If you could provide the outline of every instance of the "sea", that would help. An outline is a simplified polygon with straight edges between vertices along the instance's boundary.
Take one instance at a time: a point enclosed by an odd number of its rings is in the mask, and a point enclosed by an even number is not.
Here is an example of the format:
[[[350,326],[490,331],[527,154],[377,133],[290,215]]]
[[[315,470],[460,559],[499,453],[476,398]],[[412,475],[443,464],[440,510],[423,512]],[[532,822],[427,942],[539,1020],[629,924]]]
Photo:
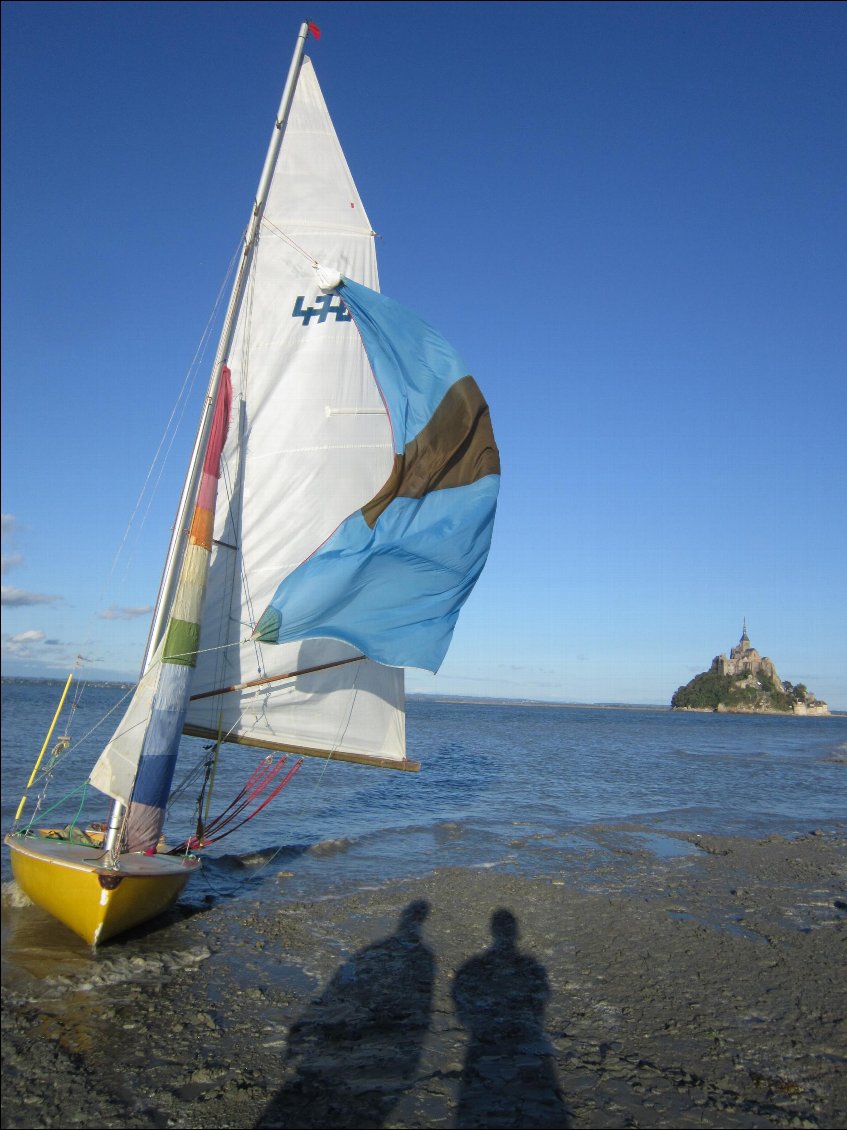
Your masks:
[[[270,905],[291,900],[328,898],[447,867],[503,869],[525,874],[592,878],[615,853],[636,851],[647,863],[697,851],[696,836],[795,837],[814,831],[847,832],[847,714],[813,718],[676,712],[656,707],[602,707],[414,697],[407,702],[407,755],[421,763],[420,773],[403,773],[307,758],[285,789],[259,814],[202,853],[205,861],[180,898],[188,904],[208,906],[238,898],[257,898]],[[67,735],[69,746],[53,766],[45,795],[26,785],[58,702],[63,683],[5,678],[2,684],[2,809],[4,834],[12,829],[22,794],[28,794],[20,822],[59,827],[107,818],[108,800],[85,785],[87,773],[125,708],[129,687],[89,683],[71,691],[47,750]],[[3,847],[3,975],[41,946],[53,961],[57,952],[84,956],[88,948],[63,927],[21,905],[12,879],[8,849]],[[225,745],[215,781],[211,815],[225,808],[263,761],[259,751]],[[197,796],[188,789],[175,801],[166,826],[166,838],[176,843],[194,829]],[[208,753],[200,739],[184,739],[176,779],[196,771]],[[16,925],[28,913],[25,944]]]

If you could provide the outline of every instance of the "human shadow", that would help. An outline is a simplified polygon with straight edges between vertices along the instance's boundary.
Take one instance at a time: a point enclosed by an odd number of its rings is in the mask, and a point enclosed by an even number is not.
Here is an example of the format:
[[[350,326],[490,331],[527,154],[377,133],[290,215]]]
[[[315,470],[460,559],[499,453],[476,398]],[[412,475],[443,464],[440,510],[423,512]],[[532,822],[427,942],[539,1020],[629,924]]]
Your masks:
[[[544,1012],[551,993],[545,969],[539,962],[517,948],[518,922],[509,910],[500,908],[491,915],[492,944],[488,950],[469,959],[456,974],[451,994],[459,1019],[470,1035],[461,1078],[455,1126],[459,1128],[570,1127],[572,1121],[558,1082],[554,1051],[544,1029]]]
[[[403,1093],[413,1085],[430,1021],[436,960],[420,934],[430,906],[425,900],[414,900],[403,910],[394,934],[362,949],[340,968],[326,989],[291,1028],[286,1055],[288,1079],[264,1111],[255,1127],[369,1127],[382,1128]]]

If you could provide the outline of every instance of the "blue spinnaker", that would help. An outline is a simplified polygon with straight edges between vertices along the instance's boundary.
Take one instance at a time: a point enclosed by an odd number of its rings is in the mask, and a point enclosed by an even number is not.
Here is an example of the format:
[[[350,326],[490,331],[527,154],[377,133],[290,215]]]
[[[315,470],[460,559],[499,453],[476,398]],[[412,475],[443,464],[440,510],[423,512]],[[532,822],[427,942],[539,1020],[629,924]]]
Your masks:
[[[348,642],[379,663],[437,671],[447,651],[459,612],[483,569],[490,547],[499,483],[500,464],[487,404],[453,348],[432,327],[393,300],[345,278],[337,290],[356,323],[391,420],[395,452],[394,471],[378,495],[360,510],[348,517],[321,547],[281,582],[253,637],[271,644],[317,637],[332,637]]]

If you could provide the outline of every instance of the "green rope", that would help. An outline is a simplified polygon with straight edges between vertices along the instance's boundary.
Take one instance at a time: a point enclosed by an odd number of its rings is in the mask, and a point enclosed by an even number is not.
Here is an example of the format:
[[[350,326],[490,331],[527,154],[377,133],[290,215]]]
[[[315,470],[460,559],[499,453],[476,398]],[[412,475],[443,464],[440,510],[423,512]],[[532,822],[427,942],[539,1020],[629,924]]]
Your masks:
[[[86,780],[81,787],[81,799],[76,813],[68,826],[68,837],[70,838],[80,816],[86,797],[87,787],[89,782]]]
[[[79,807],[71,827],[73,826],[78,818],[84,802],[88,783],[86,780],[81,786],[78,786],[58,799],[54,804],[42,812],[40,806],[40,798],[26,827],[24,832],[29,832],[36,819],[46,819],[56,809],[63,805],[69,798],[73,797],[76,793],[81,792],[82,796]]]

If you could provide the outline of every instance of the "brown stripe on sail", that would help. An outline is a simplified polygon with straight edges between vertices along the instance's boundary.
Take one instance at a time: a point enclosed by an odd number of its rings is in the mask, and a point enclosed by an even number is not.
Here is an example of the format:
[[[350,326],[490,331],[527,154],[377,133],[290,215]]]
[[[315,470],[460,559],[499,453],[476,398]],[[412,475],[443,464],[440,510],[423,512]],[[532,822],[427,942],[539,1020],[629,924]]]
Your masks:
[[[372,529],[380,515],[395,497],[420,498],[431,491],[468,485],[488,475],[500,473],[499,453],[494,439],[489,409],[474,378],[468,375],[455,382],[446,393],[430,420],[416,437],[406,447],[404,455],[395,455],[394,464],[390,477],[374,498],[361,509],[365,520]]]

